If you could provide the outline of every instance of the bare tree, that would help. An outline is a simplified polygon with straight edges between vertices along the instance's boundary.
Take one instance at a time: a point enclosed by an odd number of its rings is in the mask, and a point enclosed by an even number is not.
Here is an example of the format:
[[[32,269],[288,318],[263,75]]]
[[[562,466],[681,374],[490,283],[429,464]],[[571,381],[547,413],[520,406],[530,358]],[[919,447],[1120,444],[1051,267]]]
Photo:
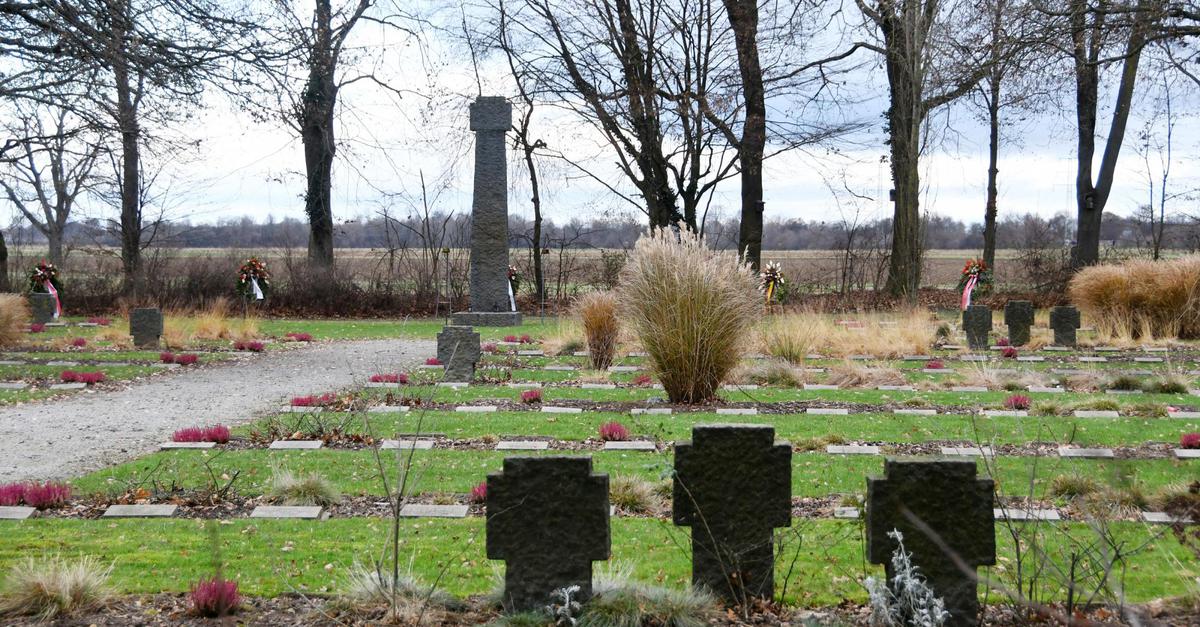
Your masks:
[[[729,148],[702,109],[700,95],[711,101],[727,101],[728,81],[716,79],[729,73],[732,43],[727,29],[714,22],[714,0],[663,2],[648,0],[519,0],[497,6],[509,27],[509,42],[520,41],[515,59],[522,72],[535,77],[546,103],[570,110],[597,130],[616,156],[616,166],[637,191],[640,201],[625,194],[602,173],[596,173],[566,150],[551,151],[644,212],[652,226],[668,226],[682,222],[692,229],[698,228],[700,207],[719,182],[736,173],[736,160],[729,157]]]
[[[893,235],[886,292],[915,301],[920,284],[922,262],[919,161],[928,139],[924,126],[930,112],[966,94],[983,77],[984,68],[970,65],[964,51],[972,46],[969,30],[964,23],[953,24],[955,9],[962,8],[950,0],[856,0],[858,7],[878,32],[882,44],[863,44],[883,56],[888,80],[890,104],[887,117],[894,202]]]
[[[86,192],[94,180],[93,168],[104,148],[99,139],[90,133],[76,129],[74,125],[80,122],[65,109],[35,106],[21,108],[20,134],[33,139],[23,144],[23,152],[8,165],[11,178],[0,179],[0,184],[7,198],[36,229],[46,237],[50,262],[62,266],[64,259],[63,241],[64,233],[80,195]]]

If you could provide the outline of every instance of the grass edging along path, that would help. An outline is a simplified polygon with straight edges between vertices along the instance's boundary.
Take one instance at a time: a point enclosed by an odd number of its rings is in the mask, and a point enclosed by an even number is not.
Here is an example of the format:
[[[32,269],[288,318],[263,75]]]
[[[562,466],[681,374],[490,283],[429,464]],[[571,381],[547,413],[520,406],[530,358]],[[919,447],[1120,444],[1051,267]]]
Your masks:
[[[347,494],[383,494],[375,454],[370,450],[316,450],[296,451],[238,450],[217,454],[193,450],[163,451],[82,477],[73,482],[78,494],[119,494],[133,488],[156,485],[195,489],[204,488],[210,480],[207,461],[218,476],[240,474],[233,490],[246,497],[265,493],[275,465],[296,472],[317,472]],[[1133,460],[1063,459],[1052,457],[1001,457],[994,460],[998,489],[1003,496],[1028,496],[1030,477],[1035,476],[1035,497],[1042,498],[1051,478],[1059,474],[1085,476],[1117,487],[1132,482],[1148,493],[1180,481],[1181,470],[1194,463],[1169,459]],[[445,493],[464,494],[483,481],[489,472],[498,472],[508,451],[454,450],[433,449],[417,453],[410,485],[415,493]],[[841,456],[815,452],[794,454],[792,466],[792,496],[807,497],[864,493],[866,476],[882,472],[882,456]],[[660,482],[671,475],[672,459],[670,453],[591,451],[596,471]],[[560,451],[520,451],[521,455],[564,454]],[[396,452],[383,453],[388,466],[394,468]],[[979,472],[986,472],[982,461]]]
[[[212,576],[212,544],[203,520],[134,520],[94,521],[34,520],[4,525],[5,542],[0,543],[0,569],[26,556],[43,554],[94,555],[113,565],[112,582],[123,593],[183,592],[200,579]],[[385,519],[335,519],[319,521],[241,520],[215,522],[225,563],[224,576],[237,580],[243,594],[271,596],[292,592],[332,594],[345,590],[346,574],[354,562],[367,563],[384,548],[389,522]],[[778,591],[787,583],[785,602],[809,607],[837,605],[843,599],[866,601],[861,581],[866,574],[880,575],[880,568],[864,565],[861,523],[852,521],[794,520],[791,528],[780,531],[783,542],[776,561]],[[421,581],[439,580],[445,591],[460,597],[490,592],[496,584],[494,568],[502,564],[486,560],[482,518],[455,520],[405,520],[401,532],[401,557]],[[664,520],[619,518],[612,521],[612,565],[630,567],[634,578],[681,588],[690,581],[690,540],[687,531]],[[1131,523],[1112,523],[1113,535],[1129,547],[1148,543],[1147,548],[1132,557],[1124,570],[1124,591],[1129,602],[1139,602],[1187,593],[1197,573],[1194,559],[1164,528]],[[1040,525],[1048,555],[1065,551],[1064,533],[1083,539],[1094,533],[1083,524]],[[1005,528],[997,524],[999,567],[980,571],[1005,582],[1013,561],[1013,544]],[[1049,575],[1043,580],[1046,591],[1060,597],[1065,593]]]

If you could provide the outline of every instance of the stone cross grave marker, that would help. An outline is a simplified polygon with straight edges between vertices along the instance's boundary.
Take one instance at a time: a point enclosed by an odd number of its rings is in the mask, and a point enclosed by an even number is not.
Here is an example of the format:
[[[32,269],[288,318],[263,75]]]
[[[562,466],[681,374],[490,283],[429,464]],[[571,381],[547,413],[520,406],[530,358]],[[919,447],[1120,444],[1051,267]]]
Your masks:
[[[967,338],[969,347],[973,350],[979,350],[988,348],[988,336],[992,328],[992,311],[985,305],[971,305],[962,313],[963,328]]]
[[[1014,346],[1024,346],[1030,342],[1030,330],[1034,321],[1034,308],[1032,302],[1024,300],[1013,300],[1007,302],[1005,306],[1005,322],[1008,328],[1008,336],[1010,344]]]
[[[1080,313],[1075,306],[1056,306],[1051,309],[1050,316],[1050,325],[1053,331],[1055,345],[1072,347],[1076,345],[1076,331],[1081,325]]]
[[[469,326],[447,325],[437,336],[437,358],[443,365],[445,370],[443,381],[448,382],[471,382],[474,378],[476,365],[480,359],[481,353],[480,335]]]
[[[503,604],[507,612],[538,610],[549,604],[555,591],[571,586],[579,586],[579,593],[572,598],[583,602],[590,598],[592,587],[592,562],[609,559],[611,542],[608,474],[592,474],[592,459],[588,457],[544,456],[505,458],[502,472],[487,475],[486,552],[488,558],[506,562]]]
[[[54,313],[56,308],[54,296],[48,293],[35,293],[28,294],[28,303],[30,308],[32,321],[35,323],[44,324],[54,321]]]
[[[975,460],[888,458],[885,462],[885,476],[867,478],[866,526],[868,559],[871,563],[884,564],[889,584],[894,574],[891,559],[897,543],[888,533],[898,529],[902,534],[905,548],[937,596],[943,598],[950,617],[946,624],[955,627],[976,626],[979,606],[974,568],[994,564],[996,555],[993,505],[994,483],[990,478],[977,478]],[[964,572],[954,560],[959,559],[971,572]]]
[[[673,500],[673,524],[691,527],[693,584],[707,589],[730,602],[745,602],[751,597],[771,598],[773,594],[773,528],[791,526],[791,445],[774,441],[774,428],[769,425],[734,425],[714,424],[694,426],[691,441],[675,445]]]
[[[480,96],[470,106],[470,128],[476,133],[469,278],[470,298],[469,311],[453,314],[455,325],[496,326],[520,325],[521,317],[513,308],[509,290],[508,257],[507,159],[505,137],[512,124],[512,105],[503,97],[488,97]]]
[[[130,315],[130,333],[133,337],[135,346],[139,348],[153,348],[158,346],[163,330],[163,317],[160,308],[135,308]]]

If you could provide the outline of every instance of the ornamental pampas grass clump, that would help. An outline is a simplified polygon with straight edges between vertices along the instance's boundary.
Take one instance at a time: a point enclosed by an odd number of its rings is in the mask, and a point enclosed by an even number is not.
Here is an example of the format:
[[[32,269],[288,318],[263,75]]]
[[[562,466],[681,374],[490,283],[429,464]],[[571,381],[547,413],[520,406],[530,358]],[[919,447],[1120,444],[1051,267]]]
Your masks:
[[[708,249],[700,235],[684,232],[677,235],[668,229],[640,239],[623,271],[618,299],[630,325],[648,355],[651,371],[662,384],[672,403],[699,403],[712,400],[723,381],[740,360],[760,307],[755,273],[732,252]]]
[[[586,340],[591,368],[599,371],[611,367],[618,343],[620,332],[620,325],[617,318],[617,298],[612,292],[590,292],[580,297],[575,304],[575,310],[582,323]]]
[[[1134,260],[1120,264],[1092,266],[1079,271],[1071,281],[1068,291],[1071,301],[1079,307],[1096,329],[1097,337],[1102,340],[1130,338],[1146,340],[1168,338],[1192,339],[1200,338],[1200,255],[1188,255],[1177,259],[1156,261]]]

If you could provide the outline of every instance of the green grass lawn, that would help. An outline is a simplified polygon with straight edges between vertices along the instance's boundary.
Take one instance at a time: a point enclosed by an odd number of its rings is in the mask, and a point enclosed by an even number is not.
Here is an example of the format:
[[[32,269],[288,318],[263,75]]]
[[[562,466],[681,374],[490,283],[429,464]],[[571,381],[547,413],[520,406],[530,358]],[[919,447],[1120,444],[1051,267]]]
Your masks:
[[[1200,431],[1199,419],[1146,418],[992,417],[945,414],[926,416],[880,413],[828,416],[795,414],[720,415],[710,412],[681,412],[670,415],[635,415],[613,412],[587,411],[577,414],[550,414],[533,411],[507,411],[484,414],[474,414],[450,411],[426,411],[329,417],[350,432],[386,437],[400,433],[435,433],[459,440],[491,436],[543,436],[563,440],[596,439],[600,425],[614,420],[628,427],[633,436],[672,441],[689,439],[693,424],[730,422],[774,425],[777,437],[796,443],[838,435],[845,440],[893,443],[913,443],[944,440],[977,442],[1001,445],[1036,441],[1089,446],[1134,446],[1144,443],[1162,442],[1177,445],[1181,433]],[[311,428],[312,417],[301,414],[282,414],[236,428],[236,433],[247,434],[253,429],[264,433],[269,422],[279,421],[288,433]]]
[[[177,519],[96,521],[38,520],[5,524],[4,540],[0,542],[0,568],[30,554],[92,555],[113,565],[112,580],[117,590],[129,593],[184,592],[196,581],[213,573],[214,545],[203,521]],[[241,519],[217,525],[219,550],[225,564],[224,576],[238,580],[243,594],[272,596],[292,592],[331,594],[345,589],[346,574],[356,562],[368,562],[383,552],[390,522],[384,519],[334,519],[322,522]],[[861,581],[867,575],[880,576],[881,568],[865,565],[861,525],[857,522],[798,520],[781,533],[775,585],[789,603],[805,606],[832,606],[846,599],[862,602],[866,597]],[[503,564],[486,560],[482,518],[459,520],[404,520],[402,525],[401,561],[422,581],[440,580],[442,588],[459,597],[489,593],[495,586],[495,571]],[[690,580],[690,531],[657,519],[612,519],[612,566],[632,568],[633,578],[681,588]],[[1129,560],[1123,582],[1128,601],[1137,602],[1186,593],[1199,572],[1193,557],[1162,529],[1131,523],[1113,524],[1114,538],[1124,546],[1146,546]],[[1070,548],[1092,538],[1091,530],[1080,524],[1038,525],[1047,557],[1061,566]],[[1000,566],[982,571],[1011,585],[1014,543],[999,526],[997,535]],[[1042,579],[1045,591],[1061,599],[1063,591],[1051,576]]]
[[[384,494],[374,451],[320,450],[272,451],[263,449],[220,452],[186,450],[159,452],[81,477],[72,483],[81,494],[106,493],[119,494],[137,487],[160,487],[205,488],[211,480],[210,471],[216,476],[237,476],[236,491],[243,495],[259,495],[266,491],[274,468],[319,473],[347,494]],[[1116,487],[1135,485],[1147,495],[1197,474],[1196,462],[1170,459],[1134,460],[1062,459],[1055,457],[1001,457],[994,460],[994,477],[1002,494],[1017,497],[1030,495],[1031,480],[1036,499],[1046,496],[1045,489],[1054,475],[1083,475]],[[500,471],[505,456],[565,454],[561,451],[529,452],[437,449],[417,452],[409,483],[416,493],[467,493],[490,473]],[[863,493],[866,475],[882,473],[883,456],[830,456],[823,452],[794,454],[792,465],[792,495],[808,497]],[[631,476],[661,482],[670,476],[672,465],[671,453],[596,451],[591,453],[597,471],[617,476]],[[408,452],[384,451],[381,455],[389,476],[393,476]],[[983,462],[979,462],[981,472],[986,472]]]

